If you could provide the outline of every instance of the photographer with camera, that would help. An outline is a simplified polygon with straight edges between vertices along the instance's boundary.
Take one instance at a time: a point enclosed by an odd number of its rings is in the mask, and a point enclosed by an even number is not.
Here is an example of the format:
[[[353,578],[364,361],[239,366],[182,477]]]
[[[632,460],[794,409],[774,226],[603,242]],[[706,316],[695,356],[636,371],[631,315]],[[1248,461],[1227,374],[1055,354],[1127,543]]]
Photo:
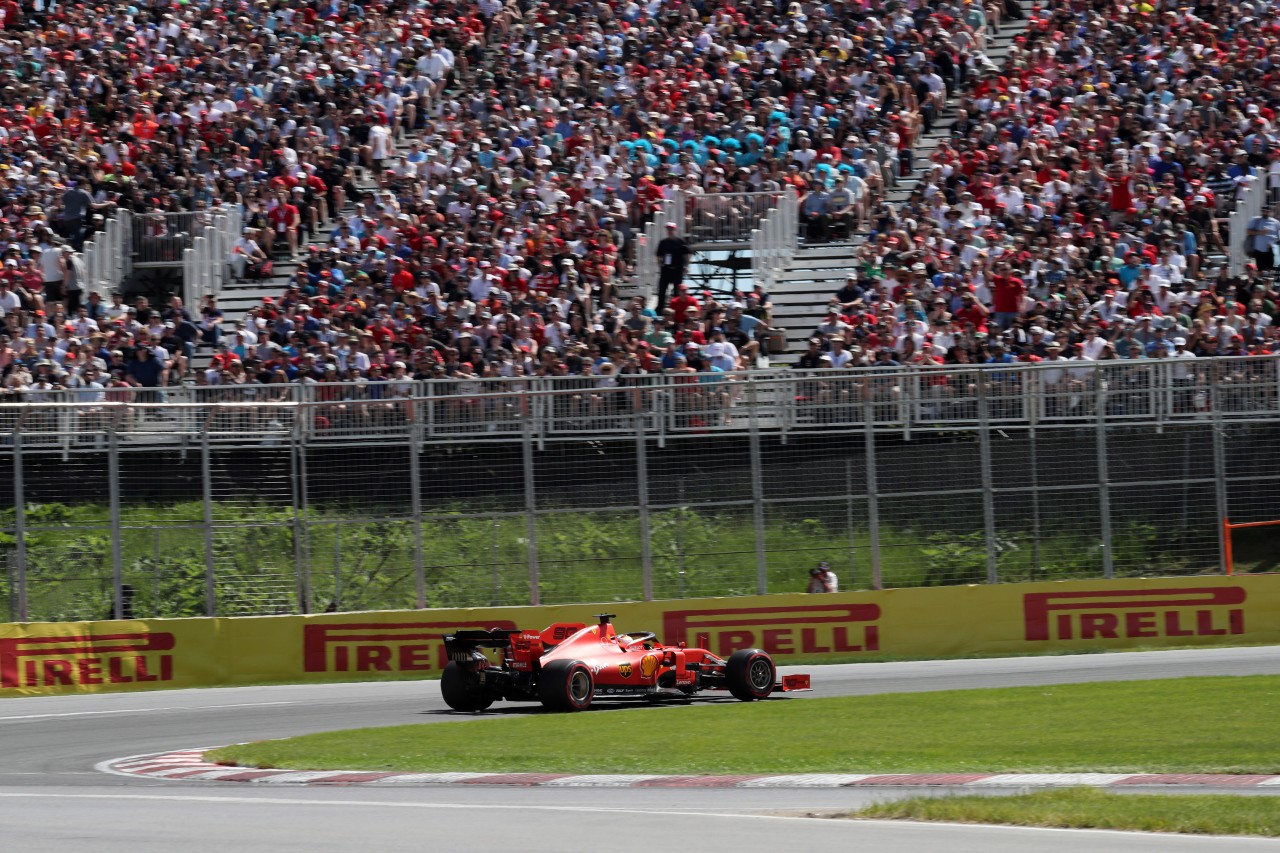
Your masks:
[[[838,579],[827,562],[823,561],[810,570],[807,593],[833,593],[838,591]]]

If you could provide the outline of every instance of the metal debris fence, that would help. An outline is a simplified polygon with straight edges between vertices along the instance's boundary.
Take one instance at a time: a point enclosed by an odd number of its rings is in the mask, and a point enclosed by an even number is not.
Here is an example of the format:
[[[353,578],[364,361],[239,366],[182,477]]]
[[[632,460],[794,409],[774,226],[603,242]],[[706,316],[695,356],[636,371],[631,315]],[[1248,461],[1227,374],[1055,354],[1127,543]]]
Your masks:
[[[298,384],[145,390],[109,399],[81,391],[0,405],[0,469],[11,485],[0,496],[0,611],[13,621],[306,612],[395,608],[582,602],[802,591],[812,564],[829,561],[846,589],[1098,577],[1178,575],[1222,572],[1222,523],[1269,520],[1280,504],[1277,360],[1257,358],[1124,363],[933,370],[774,372],[708,377],[644,376],[623,387],[604,387],[596,379]],[[1276,550],[1237,544],[1237,570],[1268,568]]]

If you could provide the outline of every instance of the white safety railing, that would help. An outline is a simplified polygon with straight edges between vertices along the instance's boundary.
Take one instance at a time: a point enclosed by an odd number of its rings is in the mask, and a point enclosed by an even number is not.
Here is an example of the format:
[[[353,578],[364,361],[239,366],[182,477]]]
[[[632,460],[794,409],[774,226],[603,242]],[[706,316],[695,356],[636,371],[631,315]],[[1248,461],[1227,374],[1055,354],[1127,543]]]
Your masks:
[[[151,211],[134,215],[131,221],[129,248],[134,266],[178,266],[182,264],[184,250],[192,247],[195,236],[211,221],[211,211],[190,211],[175,212]]]
[[[1249,241],[1247,237],[1249,223],[1260,215],[1267,192],[1263,180],[1255,178],[1243,190],[1229,219],[1230,244],[1228,248],[1229,274],[1234,276],[1243,274],[1247,263],[1251,260]]]
[[[204,224],[195,235],[189,248],[184,249],[182,257],[184,304],[195,305],[205,296],[218,296],[230,277],[230,260],[233,246],[242,229],[242,214],[239,208],[233,206],[209,211]]]
[[[86,295],[97,292],[104,300],[112,291],[117,290],[130,271],[130,256],[126,248],[126,237],[130,228],[130,211],[120,210],[104,223],[103,230],[94,234],[92,239],[86,240],[81,255],[86,280],[82,285]]]
[[[751,252],[753,283],[758,287],[767,290],[775,284],[794,256],[798,246],[798,203],[794,187],[788,187],[779,200],[778,205],[768,212],[751,235]]]
[[[697,194],[680,192],[675,195],[683,214],[678,224],[680,234],[695,245],[714,243],[738,243],[749,244],[752,232],[767,214],[778,205],[782,192],[713,193]]]

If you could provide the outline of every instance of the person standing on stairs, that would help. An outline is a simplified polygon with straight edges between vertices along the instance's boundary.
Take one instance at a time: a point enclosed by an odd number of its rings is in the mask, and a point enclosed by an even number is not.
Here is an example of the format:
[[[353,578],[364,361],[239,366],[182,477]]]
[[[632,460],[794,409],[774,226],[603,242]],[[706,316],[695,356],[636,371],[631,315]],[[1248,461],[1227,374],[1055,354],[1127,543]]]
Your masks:
[[[666,236],[657,244],[656,251],[660,268],[659,274],[657,310],[660,314],[666,305],[668,292],[673,288],[683,283],[689,259],[693,252],[686,241],[677,235],[677,224],[669,221],[666,225]]]

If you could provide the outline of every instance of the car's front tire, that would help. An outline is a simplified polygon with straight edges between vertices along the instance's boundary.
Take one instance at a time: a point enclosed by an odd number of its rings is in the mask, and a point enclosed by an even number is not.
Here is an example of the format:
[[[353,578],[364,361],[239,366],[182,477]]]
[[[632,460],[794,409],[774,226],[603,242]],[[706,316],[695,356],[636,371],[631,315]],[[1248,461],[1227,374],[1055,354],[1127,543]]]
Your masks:
[[[450,661],[443,670],[440,682],[441,694],[446,704],[453,710],[465,712],[476,712],[486,710],[494,701],[495,697],[481,686],[470,681],[457,662]]]
[[[767,698],[773,691],[776,679],[776,668],[769,654],[761,649],[744,649],[733,653],[726,662],[725,675],[726,685],[733,696],[741,701],[753,701]]]
[[[538,680],[538,688],[539,698],[544,707],[550,710],[567,711],[577,711],[584,710],[590,706],[594,693],[594,680],[591,670],[583,662],[574,660],[555,660],[542,667]]]

